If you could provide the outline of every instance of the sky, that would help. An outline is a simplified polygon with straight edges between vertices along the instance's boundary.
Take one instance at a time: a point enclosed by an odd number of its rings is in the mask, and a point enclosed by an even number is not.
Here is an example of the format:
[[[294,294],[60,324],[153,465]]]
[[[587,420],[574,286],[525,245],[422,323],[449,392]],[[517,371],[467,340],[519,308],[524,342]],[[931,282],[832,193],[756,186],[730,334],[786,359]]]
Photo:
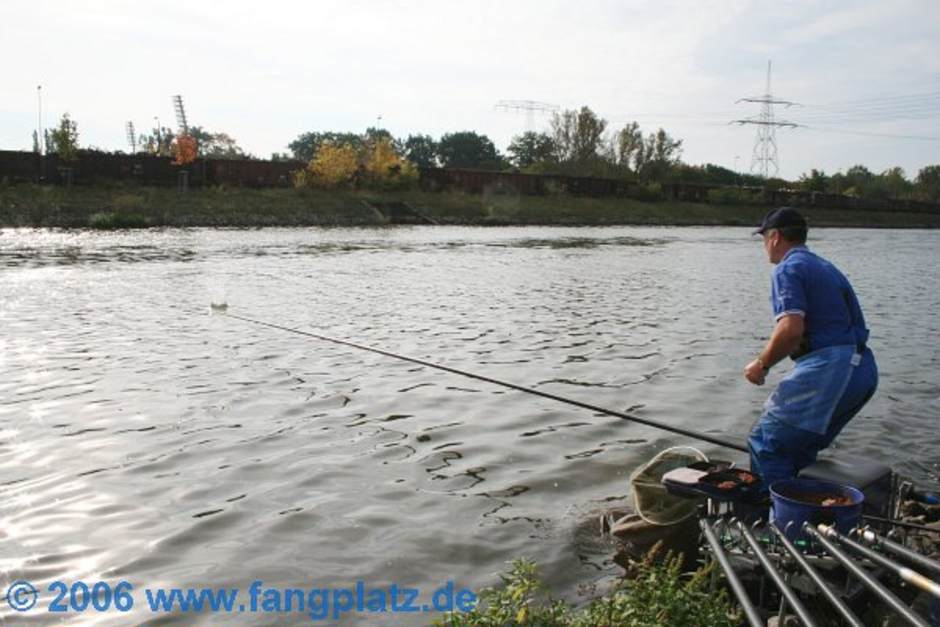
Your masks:
[[[182,94],[190,124],[231,135],[247,151],[265,159],[306,131],[360,131],[380,125],[399,137],[471,130],[488,135],[502,151],[527,125],[527,114],[495,106],[503,100],[532,100],[569,110],[587,105],[617,129],[635,119],[647,133],[661,127],[683,142],[683,160],[692,164],[713,163],[749,172],[758,127],[730,122],[759,116],[761,105],[736,101],[765,94],[768,62],[772,62],[772,96],[795,104],[774,106],[774,117],[804,126],[777,129],[779,175],[794,180],[814,167],[830,174],[861,163],[876,172],[900,165],[913,178],[921,167],[940,163],[940,6],[936,0],[823,0],[557,1],[549,0],[404,1],[386,0],[227,1],[3,0],[0,4],[0,150],[29,150],[39,121],[50,127],[67,111],[78,124],[81,146],[127,151],[126,121],[146,132],[156,124],[176,126],[171,96]],[[534,114],[535,130],[548,129],[548,114]]]

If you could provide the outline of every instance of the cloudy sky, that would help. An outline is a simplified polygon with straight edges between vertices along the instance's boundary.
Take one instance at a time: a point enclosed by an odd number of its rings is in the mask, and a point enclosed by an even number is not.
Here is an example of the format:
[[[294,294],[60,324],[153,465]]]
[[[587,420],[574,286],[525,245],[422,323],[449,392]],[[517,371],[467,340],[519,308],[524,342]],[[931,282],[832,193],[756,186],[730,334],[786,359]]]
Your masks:
[[[776,116],[807,126],[777,132],[781,176],[794,178],[814,167],[830,173],[861,163],[876,171],[899,165],[912,177],[924,165],[940,163],[940,3],[935,0],[772,0],[617,1],[477,0],[473,2],[381,0],[227,1],[3,0],[0,4],[0,51],[4,60],[0,95],[0,149],[29,149],[38,120],[37,86],[42,84],[42,120],[50,126],[66,111],[79,123],[80,143],[109,150],[126,149],[125,122],[145,130],[159,122],[173,127],[172,94],[184,96],[190,123],[233,135],[242,147],[262,158],[281,150],[301,132],[313,130],[362,131],[378,122],[397,136],[473,130],[489,135],[501,149],[526,127],[526,114],[496,109],[499,100],[535,100],[567,108],[589,106],[617,127],[636,119],[647,132],[661,126],[684,142],[684,160],[694,164],[710,162],[746,170],[751,166],[756,127],[730,125],[729,121],[758,115],[759,104],[736,103],[737,99],[764,94],[767,62],[773,61],[773,96],[802,105],[775,109]],[[535,116],[536,127],[547,126],[547,117]]]

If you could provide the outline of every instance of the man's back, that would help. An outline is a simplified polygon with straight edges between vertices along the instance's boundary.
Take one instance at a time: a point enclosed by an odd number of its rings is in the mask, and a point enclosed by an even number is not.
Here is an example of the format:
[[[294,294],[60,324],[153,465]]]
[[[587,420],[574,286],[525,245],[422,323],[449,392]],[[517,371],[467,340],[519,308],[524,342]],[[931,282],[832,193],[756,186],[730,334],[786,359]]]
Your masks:
[[[862,311],[855,293],[847,278],[833,264],[800,245],[790,250],[773,270],[771,299],[775,320],[784,315],[795,313],[804,316],[805,334],[809,344],[807,352],[831,346],[844,345],[864,346],[868,339],[868,333]]]

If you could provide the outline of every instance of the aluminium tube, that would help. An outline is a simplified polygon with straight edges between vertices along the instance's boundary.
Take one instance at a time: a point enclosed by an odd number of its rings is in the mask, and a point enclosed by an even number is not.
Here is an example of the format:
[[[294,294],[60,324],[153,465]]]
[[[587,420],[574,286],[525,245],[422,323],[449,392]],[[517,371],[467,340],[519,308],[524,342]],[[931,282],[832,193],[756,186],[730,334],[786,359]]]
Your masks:
[[[931,527],[926,525],[916,524],[890,518],[886,518],[867,514],[863,514],[864,519],[878,523],[888,524],[895,527],[917,530],[936,534],[940,534],[940,527]]]
[[[748,623],[753,627],[765,627],[765,622],[758,613],[737,575],[734,571],[719,541],[707,519],[703,518],[700,522],[700,526],[716,560],[722,569],[735,596],[742,607]]]
[[[863,530],[859,530],[857,534],[859,538],[872,545],[877,546],[911,564],[936,574],[940,574],[940,563],[925,556],[915,552],[902,545],[882,536],[881,536],[870,530],[867,529]]]
[[[921,574],[911,569],[896,563],[877,552],[856,542],[841,534],[832,526],[820,524],[817,531],[829,538],[837,541],[858,555],[893,573],[906,582],[936,598],[940,598],[940,585]]]
[[[912,625],[919,627],[930,627],[924,619],[915,613],[911,609],[867,572],[808,522],[804,522],[802,527],[803,531],[810,535],[822,545],[828,553],[854,576],[860,580],[879,598],[889,605],[894,611]]]
[[[832,590],[815,569],[784,534],[775,525],[769,524],[770,528],[776,535],[786,550],[803,570],[808,575],[850,627],[865,627],[864,623],[859,619],[836,593]]]
[[[803,603],[784,580],[782,576],[776,569],[751,532],[739,521],[737,526],[739,531],[745,539],[764,570],[800,619],[806,627],[815,627],[816,623]]]

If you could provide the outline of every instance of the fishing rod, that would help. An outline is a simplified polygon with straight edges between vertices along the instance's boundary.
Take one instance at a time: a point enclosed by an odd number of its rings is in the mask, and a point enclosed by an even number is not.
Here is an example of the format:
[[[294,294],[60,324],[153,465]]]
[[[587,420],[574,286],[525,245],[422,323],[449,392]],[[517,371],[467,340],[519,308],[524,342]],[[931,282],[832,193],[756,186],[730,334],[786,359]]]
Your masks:
[[[570,405],[641,424],[739,451],[748,452],[748,447],[703,433],[673,426],[654,420],[635,416],[516,384],[447,366],[340,339],[333,338],[315,333],[229,313],[220,306],[213,306],[213,310],[224,316],[242,321],[320,340],[371,352],[385,356],[440,370],[549,399]]]

